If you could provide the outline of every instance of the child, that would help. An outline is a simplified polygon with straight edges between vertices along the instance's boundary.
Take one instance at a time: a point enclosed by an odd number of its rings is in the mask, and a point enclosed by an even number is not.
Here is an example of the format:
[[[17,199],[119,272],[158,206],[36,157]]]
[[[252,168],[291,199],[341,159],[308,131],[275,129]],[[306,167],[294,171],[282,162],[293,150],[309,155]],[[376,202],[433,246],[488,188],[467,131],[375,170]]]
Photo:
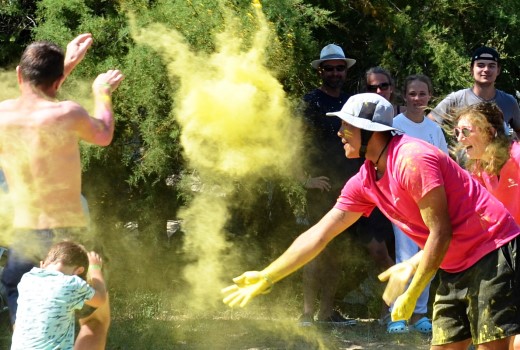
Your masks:
[[[73,349],[74,344],[75,312],[83,307],[84,303],[95,308],[99,307],[106,301],[107,297],[104,279],[101,270],[102,260],[98,254],[94,252],[87,253],[83,246],[69,241],[65,241],[54,245],[50,250],[45,260],[40,263],[41,268],[35,268],[24,274],[18,286],[19,292],[17,317],[13,335],[11,349]],[[91,281],[91,286],[84,280],[87,270]]]

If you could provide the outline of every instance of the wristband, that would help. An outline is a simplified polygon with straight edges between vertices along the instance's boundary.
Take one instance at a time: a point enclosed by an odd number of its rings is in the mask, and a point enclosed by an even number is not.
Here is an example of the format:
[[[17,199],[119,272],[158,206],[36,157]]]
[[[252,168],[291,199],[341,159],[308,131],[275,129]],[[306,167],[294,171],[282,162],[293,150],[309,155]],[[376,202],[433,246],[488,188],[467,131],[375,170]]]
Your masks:
[[[271,292],[274,285],[274,283],[268,273],[262,273],[262,277],[269,285],[269,286],[266,290],[261,293],[263,294],[267,294]]]
[[[104,91],[97,91],[100,92],[106,92],[107,89],[109,93],[110,92],[112,91],[112,88],[110,84],[106,83],[99,83],[101,84],[97,84],[97,87],[104,89]]]
[[[98,264],[93,264],[89,265],[88,271],[89,270],[101,270],[102,268],[102,266]]]
[[[270,274],[264,273],[262,273],[262,277],[271,287],[275,284],[274,283],[269,275]]]

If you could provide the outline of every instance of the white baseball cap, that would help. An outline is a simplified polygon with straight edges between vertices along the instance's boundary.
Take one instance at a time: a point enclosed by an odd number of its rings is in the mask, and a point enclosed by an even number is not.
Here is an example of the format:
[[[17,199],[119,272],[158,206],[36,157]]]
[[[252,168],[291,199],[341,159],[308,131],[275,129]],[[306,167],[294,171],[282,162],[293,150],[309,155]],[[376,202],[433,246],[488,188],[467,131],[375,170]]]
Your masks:
[[[394,130],[400,133],[404,132],[393,127],[394,110],[392,104],[384,98],[377,94],[373,93],[360,93],[349,98],[340,111],[327,113],[327,116],[337,116],[349,124],[360,129],[377,132]]]

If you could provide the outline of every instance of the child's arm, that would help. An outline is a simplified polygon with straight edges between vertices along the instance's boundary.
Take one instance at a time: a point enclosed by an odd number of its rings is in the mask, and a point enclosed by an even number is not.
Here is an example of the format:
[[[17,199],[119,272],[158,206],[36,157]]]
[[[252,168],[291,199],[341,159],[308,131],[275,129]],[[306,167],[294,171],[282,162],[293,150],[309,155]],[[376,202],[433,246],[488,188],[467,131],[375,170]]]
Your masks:
[[[97,253],[93,252],[88,252],[89,264],[89,268],[88,273],[89,279],[89,283],[95,291],[95,293],[92,299],[85,301],[85,304],[96,308],[100,306],[106,302],[107,298],[107,294],[106,287],[102,271],[102,259]]]

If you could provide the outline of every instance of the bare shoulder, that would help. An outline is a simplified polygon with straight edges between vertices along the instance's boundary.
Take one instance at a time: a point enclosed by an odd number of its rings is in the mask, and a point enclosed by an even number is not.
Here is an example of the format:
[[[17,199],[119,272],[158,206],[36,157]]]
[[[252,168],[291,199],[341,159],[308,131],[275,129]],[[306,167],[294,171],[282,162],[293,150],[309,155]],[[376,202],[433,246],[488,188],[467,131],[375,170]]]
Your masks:
[[[66,115],[70,117],[72,116],[83,117],[87,116],[88,118],[88,114],[86,110],[79,104],[73,101],[62,101],[57,103],[57,107],[59,107],[64,115]]]
[[[89,119],[89,115],[87,111],[79,104],[75,102],[71,101],[61,101],[57,102],[52,110],[48,110],[51,114],[51,118],[60,123],[64,123],[70,127],[74,128],[78,125],[83,123]]]
[[[16,99],[9,99],[0,102],[0,111],[13,110],[11,109],[15,108],[17,101]]]

